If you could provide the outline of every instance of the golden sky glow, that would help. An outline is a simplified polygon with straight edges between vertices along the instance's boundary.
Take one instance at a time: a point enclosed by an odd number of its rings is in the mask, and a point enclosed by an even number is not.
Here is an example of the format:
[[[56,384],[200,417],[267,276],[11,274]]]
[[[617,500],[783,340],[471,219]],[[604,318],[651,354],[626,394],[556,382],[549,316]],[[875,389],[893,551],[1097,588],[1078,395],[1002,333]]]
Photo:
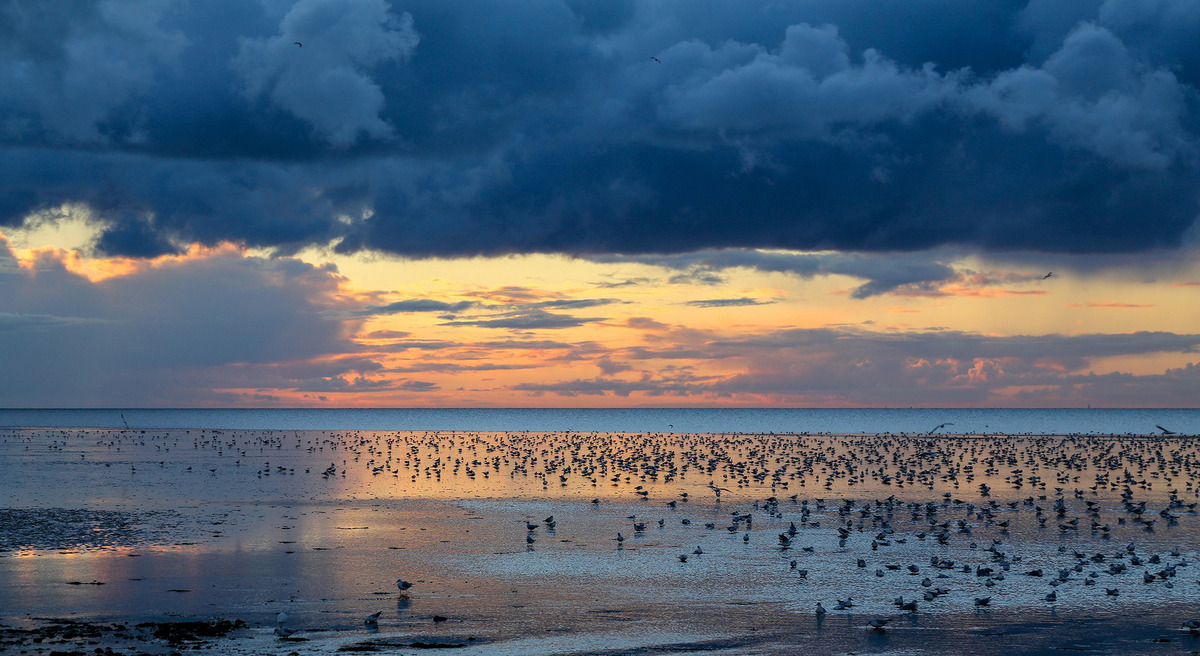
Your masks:
[[[840,370],[879,366],[879,354],[855,355],[854,339],[946,335],[986,340],[1040,336],[1128,335],[1140,332],[1187,333],[1187,326],[1200,326],[1200,304],[1192,302],[1200,269],[1195,263],[1169,272],[1132,267],[1099,273],[1063,270],[1044,280],[1042,270],[967,256],[946,259],[954,276],[934,285],[900,286],[890,292],[855,299],[862,278],[838,274],[805,276],[745,268],[670,267],[635,261],[600,262],[557,255],[411,260],[379,255],[338,255],[328,250],[310,249],[280,261],[304,262],[331,279],[344,329],[344,349],[305,358],[309,365],[328,367],[333,372],[304,384],[254,385],[211,383],[220,404],[376,406],[473,406],[862,405],[860,398],[836,387],[821,389],[821,368],[836,365]],[[75,219],[5,233],[16,262],[36,278],[39,267],[60,267],[93,285],[221,259],[263,263],[281,257],[228,244],[212,248],[191,245],[184,253],[147,260],[95,257],[88,250],[96,229],[85,213]],[[1021,405],[1013,395],[1045,386],[996,384],[1023,354],[970,357],[948,352],[944,359],[935,354],[891,355],[891,365],[924,384],[965,388],[989,386],[989,403]],[[1160,352],[1079,354],[1072,362],[1054,360],[1053,354],[1024,364],[1055,375],[1120,373],[1154,377],[1196,361],[1195,354],[1177,349]],[[228,364],[234,370],[285,371],[298,365],[285,357],[274,363]],[[763,376],[775,381],[767,387],[737,382]],[[939,384],[927,372],[950,371]],[[935,393],[931,405],[949,404]],[[808,334],[821,338],[807,345]]]

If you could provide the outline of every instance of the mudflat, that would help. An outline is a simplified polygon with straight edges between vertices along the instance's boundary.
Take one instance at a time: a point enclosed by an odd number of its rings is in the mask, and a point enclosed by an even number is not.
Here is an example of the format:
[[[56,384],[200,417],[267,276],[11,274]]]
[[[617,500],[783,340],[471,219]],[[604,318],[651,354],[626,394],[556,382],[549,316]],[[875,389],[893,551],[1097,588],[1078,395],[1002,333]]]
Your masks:
[[[170,653],[203,646],[208,653],[453,652],[498,654],[783,653],[1189,653],[1200,649],[1193,620],[1200,618],[1197,515],[1200,440],[1192,436],[1003,435],[904,435],[158,430],[38,429],[0,430],[0,648],[13,653]]]

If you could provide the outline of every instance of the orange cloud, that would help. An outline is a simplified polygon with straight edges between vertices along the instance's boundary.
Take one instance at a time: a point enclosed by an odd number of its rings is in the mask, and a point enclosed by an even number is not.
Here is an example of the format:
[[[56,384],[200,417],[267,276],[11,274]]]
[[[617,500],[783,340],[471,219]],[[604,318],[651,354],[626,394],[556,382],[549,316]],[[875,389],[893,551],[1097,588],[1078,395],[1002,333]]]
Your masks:
[[[1076,303],[1070,303],[1066,307],[1077,308],[1119,309],[1138,309],[1156,307],[1152,304],[1133,304],[1114,302],[1089,302],[1084,304]]]

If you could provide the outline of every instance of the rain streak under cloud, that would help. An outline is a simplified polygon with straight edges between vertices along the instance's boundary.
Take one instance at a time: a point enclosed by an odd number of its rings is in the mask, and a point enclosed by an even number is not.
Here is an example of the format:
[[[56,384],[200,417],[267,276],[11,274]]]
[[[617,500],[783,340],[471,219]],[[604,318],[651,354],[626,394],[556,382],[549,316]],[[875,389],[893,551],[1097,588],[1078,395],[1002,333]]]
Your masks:
[[[474,3],[302,0],[294,2],[6,2],[0,6],[0,359],[23,375],[0,382],[0,406],[185,405],[1195,405],[1199,272],[1197,250],[1200,10],[1185,0],[954,2],[867,3],[558,1]]]

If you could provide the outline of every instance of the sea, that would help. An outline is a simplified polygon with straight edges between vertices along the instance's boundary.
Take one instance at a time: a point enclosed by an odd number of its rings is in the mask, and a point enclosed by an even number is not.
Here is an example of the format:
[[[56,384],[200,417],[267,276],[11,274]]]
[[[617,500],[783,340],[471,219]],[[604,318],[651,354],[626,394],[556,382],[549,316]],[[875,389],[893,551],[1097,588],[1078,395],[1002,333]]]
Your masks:
[[[560,431],[637,433],[658,432],[719,433],[808,433],[867,434],[892,433],[1005,434],[1163,434],[1163,429],[1180,434],[1200,434],[1200,408],[1168,409],[1119,408],[996,409],[990,408],[857,408],[847,409],[775,408],[625,408],[599,409],[565,408],[293,409],[236,409],[102,408],[98,409],[0,409],[0,427],[71,427],[76,428],[298,430]]]

